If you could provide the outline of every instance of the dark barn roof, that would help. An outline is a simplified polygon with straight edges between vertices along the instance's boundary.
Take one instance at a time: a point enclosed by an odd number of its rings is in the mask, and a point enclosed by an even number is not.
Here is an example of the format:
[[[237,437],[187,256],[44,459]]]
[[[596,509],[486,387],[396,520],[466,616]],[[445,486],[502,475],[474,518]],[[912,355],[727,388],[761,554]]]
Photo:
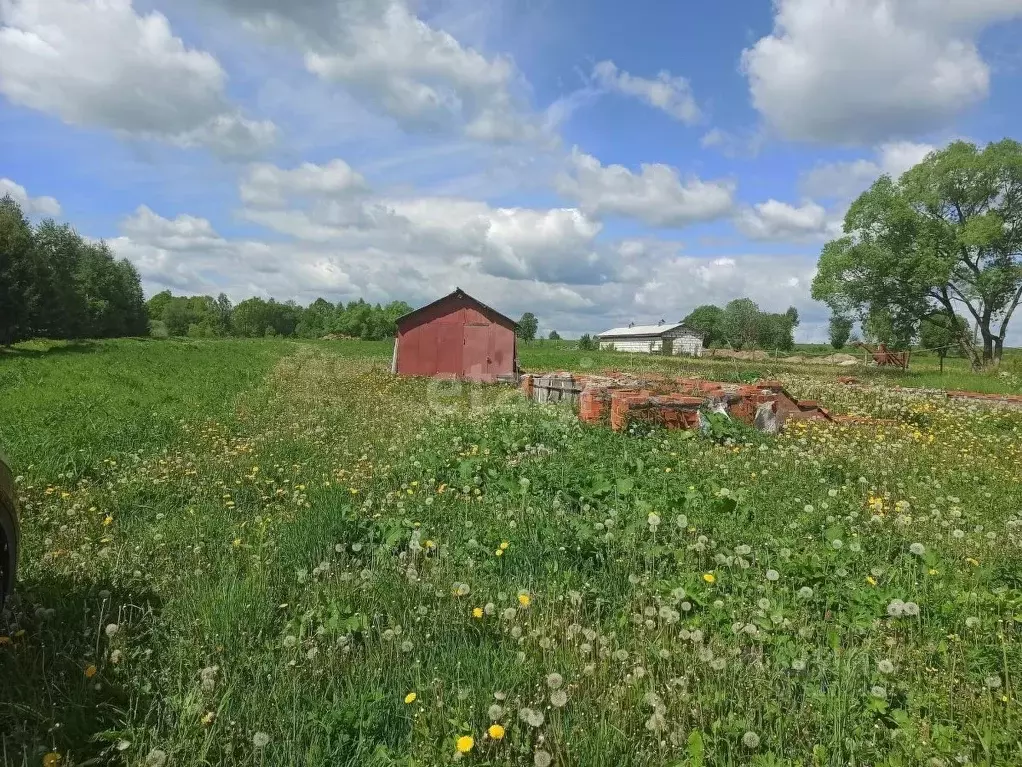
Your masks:
[[[457,298],[466,300],[474,304],[479,308],[498,317],[506,322],[515,329],[517,329],[517,323],[510,318],[468,294],[459,287],[451,293],[441,297],[430,303],[405,314],[396,319],[396,324],[404,324],[410,319],[448,300]]]

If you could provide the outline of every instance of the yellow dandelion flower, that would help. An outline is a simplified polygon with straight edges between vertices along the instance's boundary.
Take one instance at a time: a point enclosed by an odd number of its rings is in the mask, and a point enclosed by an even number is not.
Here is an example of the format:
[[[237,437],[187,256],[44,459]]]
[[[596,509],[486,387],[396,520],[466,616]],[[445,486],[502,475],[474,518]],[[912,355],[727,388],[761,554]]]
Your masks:
[[[58,767],[62,760],[62,756],[57,752],[49,752],[43,756],[42,763],[43,767]]]
[[[867,576],[865,579],[868,584],[872,586],[875,586],[877,582],[875,578],[872,576]]]
[[[935,569],[932,568],[928,570],[928,574],[932,576],[939,575],[939,570]]]
[[[498,549],[494,551],[494,555],[498,557],[502,556],[504,552],[500,549]]]
[[[508,549],[510,544],[508,544],[510,543],[505,541],[501,543],[499,548],[503,551]]]
[[[469,736],[463,736],[457,739],[456,745],[457,751],[461,753],[467,753],[472,750],[474,743],[473,737]]]
[[[973,558],[968,558],[967,561],[970,564],[975,567],[980,565],[979,561]]]
[[[97,671],[97,667],[91,664],[87,666],[84,672],[86,678],[91,679],[96,675]]]
[[[475,607],[472,611],[473,618],[480,619],[483,617],[483,609],[479,607]]]
[[[706,582],[711,584],[716,581],[715,575],[711,572],[703,574],[702,579]]]
[[[232,543],[233,547],[237,548],[241,546],[242,542],[240,538],[235,538]]]
[[[216,717],[215,712],[209,710],[202,718],[202,724],[207,726],[213,723]]]
[[[417,698],[417,694],[413,691],[407,694],[404,698],[404,704],[412,704]]]
[[[107,514],[103,521],[103,526],[108,526],[112,524],[114,520],[112,516],[108,515]]]
[[[528,607],[531,603],[531,597],[528,592],[523,591],[518,594],[518,600],[520,604],[524,607]]]
[[[499,740],[503,739],[505,732],[504,727],[498,724],[492,724],[487,731],[490,738],[494,740]]]

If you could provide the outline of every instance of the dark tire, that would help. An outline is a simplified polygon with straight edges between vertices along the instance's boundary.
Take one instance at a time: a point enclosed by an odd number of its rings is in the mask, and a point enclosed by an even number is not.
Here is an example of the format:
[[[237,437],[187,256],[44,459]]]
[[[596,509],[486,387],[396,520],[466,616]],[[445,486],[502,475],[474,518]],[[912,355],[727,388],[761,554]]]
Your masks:
[[[13,588],[17,569],[19,538],[19,529],[13,477],[4,459],[0,456],[0,608]]]

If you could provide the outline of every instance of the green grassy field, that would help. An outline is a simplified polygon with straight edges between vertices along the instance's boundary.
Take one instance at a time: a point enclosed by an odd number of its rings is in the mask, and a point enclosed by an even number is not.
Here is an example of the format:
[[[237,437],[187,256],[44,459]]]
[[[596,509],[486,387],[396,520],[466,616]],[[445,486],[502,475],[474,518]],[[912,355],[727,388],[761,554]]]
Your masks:
[[[580,424],[568,409],[530,404],[509,388],[461,386],[389,376],[389,343],[123,340],[71,346],[36,344],[0,356],[0,442],[19,477],[25,543],[17,599],[0,622],[0,764],[23,765],[484,765],[1022,765],[1022,414],[890,389],[915,379],[865,373],[869,386],[854,389],[834,383],[835,371],[585,353],[556,345],[528,344],[520,353],[526,369],[614,367],[781,378],[794,393],[872,422],[800,425],[774,439],[743,431],[721,445],[683,431],[626,436]],[[1012,378],[958,372],[954,388],[1007,390]]]

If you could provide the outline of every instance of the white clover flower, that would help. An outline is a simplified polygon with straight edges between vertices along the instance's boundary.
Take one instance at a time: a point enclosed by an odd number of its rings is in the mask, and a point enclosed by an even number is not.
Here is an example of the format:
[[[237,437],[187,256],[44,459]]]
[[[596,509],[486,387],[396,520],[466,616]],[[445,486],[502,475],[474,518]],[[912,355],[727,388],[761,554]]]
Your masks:
[[[760,739],[759,735],[752,731],[747,731],[742,738],[742,742],[745,747],[749,749],[756,749],[760,744]]]
[[[771,569],[766,570],[766,578],[768,581],[775,582],[779,580],[780,575],[777,570]]]
[[[926,547],[922,543],[916,542],[910,545],[909,549],[912,554],[918,556],[924,555],[926,551]]]

